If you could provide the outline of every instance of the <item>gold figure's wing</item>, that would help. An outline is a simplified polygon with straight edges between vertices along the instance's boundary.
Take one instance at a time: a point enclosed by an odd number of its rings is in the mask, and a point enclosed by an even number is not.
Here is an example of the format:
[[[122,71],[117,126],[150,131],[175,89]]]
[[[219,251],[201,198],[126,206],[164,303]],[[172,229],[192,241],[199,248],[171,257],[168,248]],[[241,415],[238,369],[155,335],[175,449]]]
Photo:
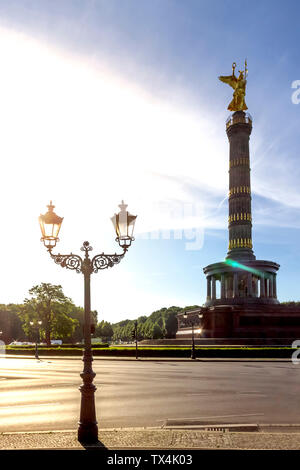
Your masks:
[[[229,85],[234,89],[236,88],[236,85],[237,79],[235,75],[231,75],[229,76],[218,76],[219,80]]]

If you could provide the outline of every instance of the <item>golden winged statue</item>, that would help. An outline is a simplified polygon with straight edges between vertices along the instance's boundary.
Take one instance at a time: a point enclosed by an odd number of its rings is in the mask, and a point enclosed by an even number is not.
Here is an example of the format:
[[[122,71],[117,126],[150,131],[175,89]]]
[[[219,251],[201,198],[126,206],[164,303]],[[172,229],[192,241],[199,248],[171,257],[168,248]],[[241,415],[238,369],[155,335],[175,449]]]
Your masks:
[[[239,75],[237,78],[235,75],[235,71],[236,65],[235,61],[232,65],[232,75],[228,76],[218,76],[219,80],[230,85],[234,89],[233,98],[229,105],[227,109],[231,111],[244,111],[248,109],[245,102],[246,86],[247,82],[246,78],[248,73],[247,63],[245,59],[245,71],[239,71]]]

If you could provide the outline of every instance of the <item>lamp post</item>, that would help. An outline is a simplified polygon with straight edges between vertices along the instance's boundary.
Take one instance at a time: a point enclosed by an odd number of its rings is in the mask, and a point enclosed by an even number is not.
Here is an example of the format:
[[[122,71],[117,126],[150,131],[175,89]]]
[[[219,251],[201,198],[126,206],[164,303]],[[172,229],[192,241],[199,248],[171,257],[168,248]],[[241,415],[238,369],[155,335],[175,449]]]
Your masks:
[[[39,217],[42,236],[41,240],[44,244],[55,263],[68,269],[74,270],[78,273],[82,273],[84,277],[84,347],[83,358],[84,366],[83,371],[80,375],[84,383],[80,386],[81,400],[80,418],[78,430],[78,441],[85,443],[96,443],[98,440],[98,429],[96,417],[95,402],[95,394],[96,388],[92,381],[96,375],[93,371],[92,366],[93,360],[91,346],[91,312],[90,289],[90,280],[91,274],[118,264],[125,255],[133,240],[133,233],[136,216],[131,215],[126,209],[127,207],[123,200],[119,206],[121,210],[111,218],[114,225],[117,236],[116,240],[124,252],[120,254],[106,254],[102,253],[90,259],[89,253],[93,248],[86,240],[80,250],[84,252],[84,258],[72,253],[65,255],[57,254],[53,254],[52,250],[56,245],[59,240],[58,236],[63,219],[55,214],[53,210],[55,206],[50,202],[47,213]]]
[[[138,335],[137,331],[138,323],[136,320],[134,324],[135,341],[136,357],[136,361],[138,358],[138,342],[137,333]]]
[[[191,355],[191,359],[196,359],[195,350],[194,330],[194,328],[195,324],[196,326],[197,321],[195,317],[195,315],[193,318],[188,320],[188,322],[192,327],[192,344]],[[188,314],[185,312],[183,316],[184,319],[188,319]],[[201,314],[199,314],[197,315],[198,319],[200,319],[204,316]],[[201,329],[199,329],[200,331],[201,333]]]
[[[39,360],[38,351],[38,343],[40,340],[40,329],[39,329],[42,324],[42,321],[38,321],[35,323],[32,321],[30,321],[30,325],[32,326],[36,326],[36,334],[35,351],[35,357],[38,361]]]

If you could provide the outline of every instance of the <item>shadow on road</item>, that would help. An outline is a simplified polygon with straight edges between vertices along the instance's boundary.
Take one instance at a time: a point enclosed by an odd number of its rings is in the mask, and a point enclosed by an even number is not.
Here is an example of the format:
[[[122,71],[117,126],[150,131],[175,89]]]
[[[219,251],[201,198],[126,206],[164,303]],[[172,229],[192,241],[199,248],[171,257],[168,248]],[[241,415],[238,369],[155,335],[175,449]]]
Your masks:
[[[102,442],[98,440],[97,442],[92,444],[80,442],[81,445],[87,450],[103,450],[108,448],[102,443]]]

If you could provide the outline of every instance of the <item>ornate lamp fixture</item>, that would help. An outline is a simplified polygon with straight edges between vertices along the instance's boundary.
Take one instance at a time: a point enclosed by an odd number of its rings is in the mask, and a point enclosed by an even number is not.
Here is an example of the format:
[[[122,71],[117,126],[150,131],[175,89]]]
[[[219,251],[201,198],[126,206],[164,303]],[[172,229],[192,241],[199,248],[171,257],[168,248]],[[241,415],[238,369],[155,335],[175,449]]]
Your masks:
[[[119,243],[120,247],[126,250],[128,249],[134,239],[133,234],[135,223],[137,216],[135,216],[126,211],[127,206],[123,200],[119,207],[122,210],[118,214],[114,214],[114,215],[111,219],[114,226],[117,236],[116,240]]]
[[[43,241],[46,248],[50,250],[56,246],[56,244],[59,240],[58,236],[61,226],[63,219],[56,214],[53,210],[55,206],[53,205],[51,200],[50,203],[47,207],[48,207],[48,211],[44,215],[40,215],[39,220],[42,236],[41,241]]]

